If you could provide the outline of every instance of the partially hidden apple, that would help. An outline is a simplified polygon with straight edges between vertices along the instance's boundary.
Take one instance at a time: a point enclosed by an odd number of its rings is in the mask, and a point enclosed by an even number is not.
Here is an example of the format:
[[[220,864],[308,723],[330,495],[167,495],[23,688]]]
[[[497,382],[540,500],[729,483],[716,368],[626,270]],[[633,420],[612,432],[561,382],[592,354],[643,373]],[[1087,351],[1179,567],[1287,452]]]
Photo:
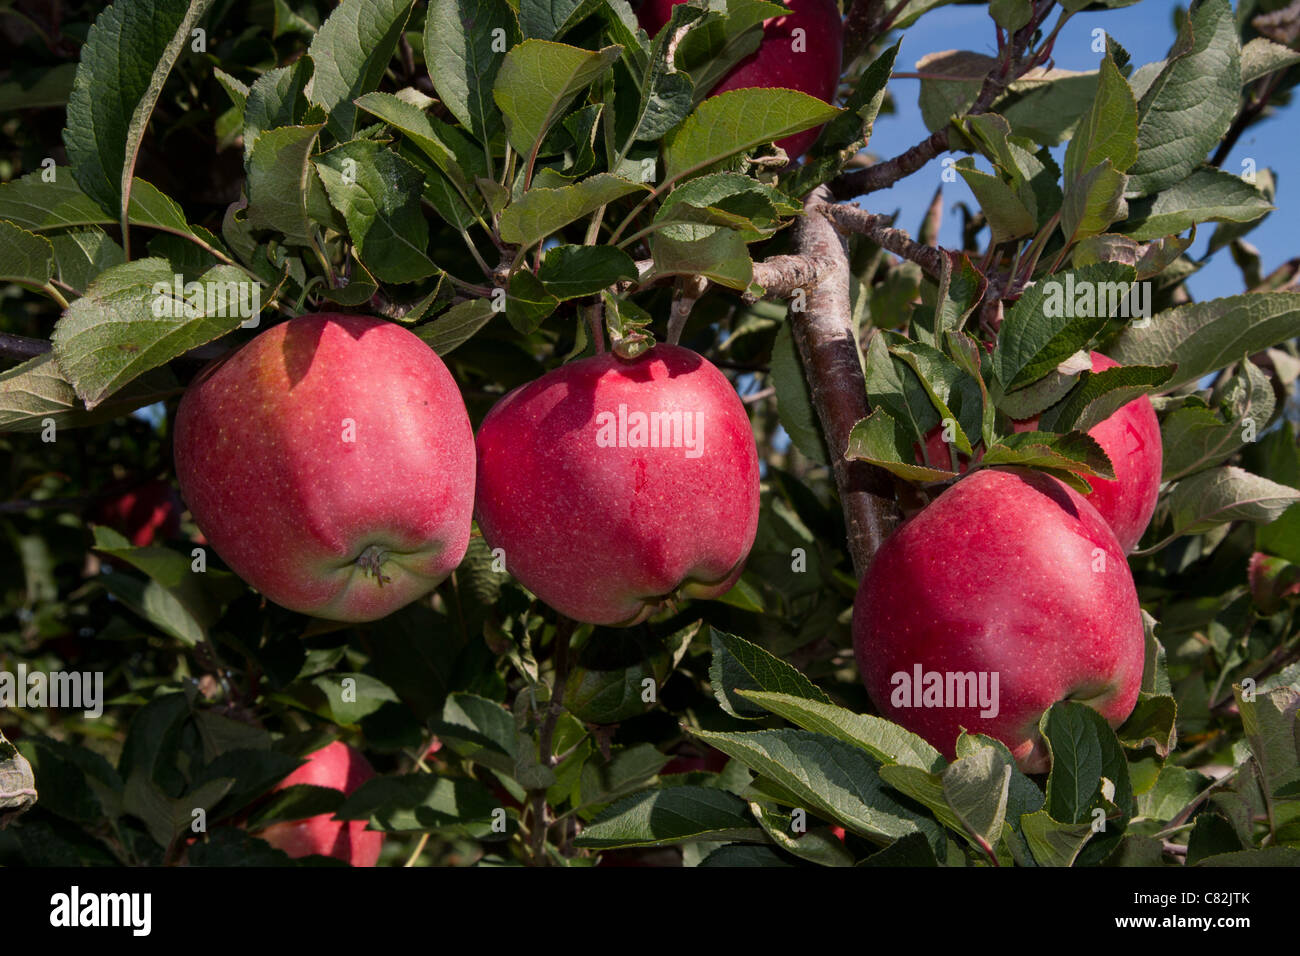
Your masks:
[[[140,547],[148,546],[157,539],[175,538],[180,533],[180,518],[183,507],[176,491],[169,483],[156,479],[151,479],[138,483],[133,483],[121,489],[108,490],[93,512],[92,520],[112,528],[128,538],[133,546]]]
[[[303,316],[269,328],[232,355],[205,369],[184,394],[175,421],[175,464],[183,498],[214,549],[235,572],[270,599],[290,609],[338,621],[359,622],[381,618],[432,590],[454,569],[467,550],[474,496],[473,432],[457,386],[437,354],[410,331],[378,318],[338,314]]]
[[[1163,465],[1162,442],[1159,423],[1150,398],[1142,394],[1087,431],[1109,457],[1115,472],[1115,479],[1087,478],[1093,490],[1085,496],[1110,525],[1125,552],[1133,550],[1149,524],[1157,503]],[[931,465],[945,469],[951,469],[949,446],[943,439],[942,424],[931,429],[925,436],[925,452]],[[1118,363],[1095,350],[1091,355],[1091,372],[1118,367]],[[1039,428],[1038,415],[1029,419],[1014,421],[1011,426],[1015,432],[1033,431]],[[970,459],[958,453],[958,471],[963,474],[969,469]],[[983,445],[975,444],[974,461],[979,462],[983,455]],[[915,449],[917,464],[924,463],[918,444]]]
[[[788,88],[815,96],[827,102],[833,102],[839,82],[842,62],[843,28],[840,10],[835,0],[785,0],[791,13],[764,21],[762,42],[757,50],[737,63],[709,94],[713,95],[743,88]],[[674,5],[685,0],[646,0],[636,12],[641,25],[652,38],[667,23]],[[813,128],[776,141],[792,161],[801,156],[817,139],[821,128]]]
[[[1130,714],[1139,692],[1144,662],[1144,630],[1136,591],[1123,549],[1104,519],[1081,495],[1050,476],[1021,469],[983,468],[963,477],[895,531],[878,551],[858,591],[851,624],[860,674],[880,714],[923,737],[951,760],[959,732],[983,733],[1004,741],[1026,773],[1046,771],[1051,758],[1038,730],[1038,720],[1057,700],[1077,700],[1095,709],[1114,727]]]
[[[295,859],[316,854],[344,860],[356,867],[374,867],[378,861],[384,838],[383,832],[367,830],[365,820],[341,821],[327,813],[300,820],[275,823],[256,834]],[[307,762],[281,781],[272,792],[277,792],[296,785],[311,785],[338,790],[349,796],[375,775],[372,767],[361,752],[340,741],[335,741],[306,757]]]
[[[684,348],[660,343],[632,361],[607,353],[571,362],[508,394],[487,414],[478,431],[477,521],[490,548],[503,550],[505,568],[540,599],[573,619],[596,624],[626,626],[639,622],[678,596],[708,598],[722,594],[737,581],[756,534],[759,505],[758,459],[749,418],[732,385],[712,363]]]

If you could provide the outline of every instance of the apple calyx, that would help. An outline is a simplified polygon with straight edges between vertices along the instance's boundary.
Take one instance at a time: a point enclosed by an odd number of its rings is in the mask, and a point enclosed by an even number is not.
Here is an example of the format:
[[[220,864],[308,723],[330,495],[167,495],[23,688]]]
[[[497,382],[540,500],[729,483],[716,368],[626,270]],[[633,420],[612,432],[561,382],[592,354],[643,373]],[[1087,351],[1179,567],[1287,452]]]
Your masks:
[[[354,563],[360,567],[363,573],[373,576],[380,587],[392,581],[391,577],[383,574],[382,566],[388,555],[388,551],[377,545],[370,545],[362,551]]]

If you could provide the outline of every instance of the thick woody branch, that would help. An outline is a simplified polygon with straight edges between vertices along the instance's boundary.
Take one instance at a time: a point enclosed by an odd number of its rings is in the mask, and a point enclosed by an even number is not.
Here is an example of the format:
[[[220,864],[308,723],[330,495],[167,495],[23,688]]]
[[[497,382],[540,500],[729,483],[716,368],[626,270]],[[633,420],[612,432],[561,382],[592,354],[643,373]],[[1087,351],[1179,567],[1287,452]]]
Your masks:
[[[869,464],[844,458],[853,425],[869,414],[862,366],[852,326],[850,294],[850,271],[846,243],[829,220],[815,210],[830,199],[827,187],[818,187],[805,202],[805,215],[797,225],[796,243],[801,256],[828,261],[830,266],[806,292],[806,310],[790,312],[793,336],[809,383],[812,402],[817,412],[828,447],[846,521],[848,547],[858,579],[864,575],[877,549],[898,519],[890,474]]]
[[[50,341],[0,332],[0,356],[24,360],[36,357],[49,351],[52,347]]]
[[[799,289],[806,290],[815,285],[835,267],[834,259],[805,255],[779,255],[754,263],[753,282],[765,288],[763,298],[789,299]],[[742,297],[748,303],[756,302],[758,297],[746,292]]]
[[[928,276],[937,281],[941,278],[944,254],[939,248],[920,244],[911,239],[904,230],[891,228],[893,217],[869,213],[855,206],[844,204],[826,204],[814,208],[842,231],[856,233],[865,236],[888,251],[917,263]]]
[[[853,61],[881,31],[880,26],[886,13],[886,0],[853,0],[852,5],[847,12],[844,23],[844,31],[843,58],[846,65]]]

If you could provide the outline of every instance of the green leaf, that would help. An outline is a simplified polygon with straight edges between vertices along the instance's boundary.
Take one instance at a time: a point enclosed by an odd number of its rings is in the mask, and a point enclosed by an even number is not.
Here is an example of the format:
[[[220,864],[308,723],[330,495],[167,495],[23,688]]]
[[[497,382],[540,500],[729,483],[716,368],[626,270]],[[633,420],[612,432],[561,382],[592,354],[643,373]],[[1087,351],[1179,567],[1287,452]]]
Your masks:
[[[124,250],[99,227],[92,226],[84,228],[75,228],[50,235],[54,258],[55,275],[65,284],[80,293],[101,272],[125,261]]]
[[[740,290],[748,289],[753,277],[753,269],[744,234],[726,227],[687,223],[674,223],[654,231],[650,244],[654,263],[653,276],[685,275],[701,275],[729,288]]]
[[[1117,173],[1124,173],[1129,169],[1137,155],[1138,112],[1133,92],[1108,51],[1099,68],[1097,90],[1092,104],[1080,120],[1066,150],[1063,171],[1067,184],[1080,178],[1106,160]]]
[[[477,210],[482,204],[467,175],[486,176],[487,170],[482,156],[465,138],[450,127],[397,96],[380,92],[372,92],[358,99],[356,105],[397,129],[434,163],[452,184],[463,201]]]
[[[694,103],[695,87],[687,72],[677,70],[675,59],[681,44],[672,42],[682,27],[692,23],[698,24],[709,14],[700,8],[685,4],[674,4],[669,21],[656,37],[652,45],[645,74],[640,84],[640,96],[634,115],[631,139],[638,141],[655,141],[679,124],[689,114]]]
[[[1139,694],[1138,702],[1124,724],[1115,731],[1124,747],[1137,750],[1151,745],[1161,757],[1167,757],[1172,751],[1177,739],[1176,719],[1177,705],[1174,698],[1166,694],[1151,694],[1143,692]]]
[[[1031,853],[1039,866],[1070,867],[1093,834],[1091,823],[1061,823],[1054,820],[1046,809],[1021,816],[1021,827]]]
[[[982,461],[984,466],[1005,465],[1019,465],[1047,470],[1086,494],[1091,490],[1091,485],[1078,476],[1097,477],[1114,480],[1114,468],[1102,447],[1090,435],[1077,430],[1062,434],[1032,431],[1015,433],[1002,437],[987,450]]]
[[[235,329],[245,322],[244,307],[259,290],[243,272],[227,266],[214,267],[198,280],[204,294],[179,300],[171,294],[175,280],[171,265],[164,260],[150,257],[115,267],[99,275],[81,298],[73,302],[56,325],[52,336],[54,354],[60,369],[89,409],[94,407],[139,375]]]
[[[558,245],[547,250],[537,275],[549,293],[562,300],[594,294],[622,280],[635,280],[638,276],[637,265],[624,250],[609,246]]]
[[[1088,704],[1067,700],[1053,705],[1040,721],[1040,730],[1051,751],[1051,770],[1048,781],[1046,809],[1053,819],[1065,823],[1089,823],[1103,798],[1103,777],[1114,785],[1113,795],[1103,799],[1113,804],[1125,815],[1131,812],[1133,797],[1126,757],[1114,733],[1101,715]]]
[[[1036,229],[1036,218],[1013,189],[998,177],[981,171],[975,168],[973,159],[967,158],[957,162],[956,169],[970,188],[986,217],[995,243],[1000,243],[1031,234]]]
[[[445,356],[467,341],[495,315],[490,298],[475,298],[457,304],[433,321],[414,328],[415,333],[441,356]]]
[[[595,12],[603,4],[598,0],[518,0],[520,24],[525,36],[546,39],[556,39]]]
[[[936,773],[943,769],[945,762],[941,754],[922,738],[889,721],[872,715],[858,714],[825,700],[777,691],[738,689],[740,696],[759,705],[804,729],[837,738],[865,750],[882,763],[902,765]]]
[[[439,270],[425,252],[428,245],[428,225],[421,212],[419,201],[423,180],[418,170],[395,153],[371,141],[356,140],[334,148],[316,158],[314,163],[333,205],[344,216],[359,259],[376,278],[386,282],[411,282],[431,275]]]
[[[1067,186],[1061,209],[1061,229],[1068,242],[1101,234],[1114,222],[1125,217],[1129,209],[1124,198],[1126,177],[1111,167],[1111,161],[1107,159]]]
[[[190,39],[190,32],[209,7],[211,0],[120,0],[101,11],[86,37],[69,101],[63,139],[74,175],[87,196],[116,218],[129,197],[136,158],[150,118],[167,76]]]
[[[1013,33],[1027,24],[1032,17],[1034,5],[1031,0],[989,0],[989,12],[994,21],[1006,31]]]
[[[857,422],[851,429],[844,456],[851,460],[864,460],[881,467],[906,480],[921,482],[940,481],[955,476],[955,472],[917,464],[915,445],[916,437],[882,408],[878,406],[868,417]]]
[[[49,420],[56,428],[77,427],[101,423],[127,414],[137,408],[155,403],[180,393],[181,387],[169,369],[157,369],[134,380],[104,400],[91,412],[85,409],[72,386],[59,369],[52,353],[47,353],[0,372],[0,431],[41,431]]]
[[[1064,400],[1045,411],[1040,418],[1038,427],[1044,431],[1063,432],[1074,430],[1086,432],[1138,397],[1148,394],[1168,382],[1175,370],[1174,365],[1160,366],[1126,366],[1109,368],[1099,372],[1084,371],[1079,377],[1077,385]]]
[[[902,341],[890,346],[891,354],[899,357],[914,370],[943,421],[955,423],[954,440],[962,454],[972,455],[971,442],[967,435],[975,435],[977,440],[981,430],[983,407],[983,393],[978,379],[938,349],[920,342]]]
[[[266,71],[252,83],[244,107],[244,124],[243,133],[245,164],[249,162],[254,146],[263,131],[303,124],[306,111],[305,89],[312,76],[312,63],[309,57],[302,57],[291,65]]]
[[[1156,193],[1183,180],[1205,159],[1206,153],[1218,143],[1228,129],[1239,107],[1241,81],[1240,42],[1230,0],[1202,0],[1194,4],[1183,22],[1169,59],[1139,99],[1138,156],[1129,171],[1128,196],[1138,197]]]
[[[755,802],[749,802],[750,809],[769,839],[787,853],[821,866],[842,867],[852,866],[854,862],[853,856],[839,840],[825,826],[799,833],[794,828],[795,815]]]
[[[687,650],[702,622],[696,621],[677,631],[665,639],[627,631],[612,633],[585,645],[566,682],[565,706],[575,717],[589,724],[614,724],[644,713],[653,706],[656,699],[645,700],[645,681],[651,681],[654,687],[662,687]]]
[[[829,698],[796,669],[757,645],[713,627],[711,633],[712,659],[709,676],[715,697],[725,712],[737,717],[756,717],[763,713],[763,706],[756,706],[737,694],[741,690],[772,691],[829,704]]]
[[[1266,792],[1271,795],[1279,793],[1284,785],[1300,782],[1300,736],[1297,731],[1297,713],[1300,709],[1300,692],[1291,687],[1278,687],[1270,691],[1247,694],[1239,684],[1234,684],[1233,689],[1251,751],[1258,765]]]
[[[899,839],[857,864],[863,867],[939,867],[934,849],[922,834],[910,834]]]
[[[1167,414],[1161,422],[1162,444],[1164,448],[1162,481],[1177,480],[1223,462],[1241,448],[1247,440],[1261,433],[1275,410],[1275,397],[1269,377],[1250,361],[1246,360],[1239,364],[1235,373],[1224,389],[1217,409],[1212,409],[1197,396],[1188,396],[1181,405]]]
[[[493,814],[500,809],[500,802],[483,783],[465,778],[450,778],[427,774],[406,774],[394,776],[379,776],[367,781],[346,799],[334,816],[339,820],[368,820],[369,828],[389,832],[440,831],[481,838],[492,834]]]
[[[425,23],[425,48],[430,77],[439,96],[455,118],[481,142],[489,142],[502,128],[501,116],[492,99],[492,90],[506,50],[518,43],[521,37],[515,12],[505,0],[431,0]]]
[[[762,145],[828,122],[839,115],[841,111],[808,94],[792,90],[751,88],[728,91],[708,98],[672,133],[665,148],[666,180],[671,182],[701,171]]]
[[[8,221],[0,220],[0,283],[13,282],[42,286],[49,282],[54,266],[54,250],[50,240],[27,231]]]
[[[446,700],[440,721],[433,722],[430,728],[451,750],[463,758],[508,773],[513,773],[516,761],[518,743],[513,715],[497,702],[466,693],[452,693]]]
[[[961,757],[942,772],[941,778],[944,798],[965,829],[990,847],[996,846],[1003,832],[1013,765],[1010,755],[992,746],[984,745],[969,755]]]
[[[758,839],[762,833],[749,813],[745,801],[723,790],[713,787],[684,785],[639,793],[619,801],[611,806],[585,827],[575,841],[576,846],[600,849],[623,847],[658,846],[703,839],[713,840]]]
[[[339,140],[350,140],[356,132],[357,110],[354,99],[377,88],[397,45],[413,6],[413,0],[342,0],[317,31],[307,50],[315,69],[306,91],[309,100],[327,111],[329,131]]]
[[[1125,365],[1177,364],[1177,372],[1164,388],[1171,390],[1194,381],[1241,358],[1300,335],[1300,293],[1271,292],[1240,295],[1183,305],[1159,313],[1141,327],[1131,324],[1125,327],[1108,352],[1118,362]]]
[[[880,778],[875,760],[862,750],[837,739],[802,730],[783,729],[738,733],[693,732],[695,736],[768,778],[820,816],[827,817],[873,841],[884,843],[916,831],[926,834],[934,845],[942,845],[942,832],[934,822],[895,798]]]
[[[248,195],[247,222],[254,228],[274,230],[283,234],[287,240],[310,247],[315,241],[313,226],[307,208],[309,178],[314,176],[311,157],[323,125],[281,127],[267,130],[259,135],[249,157],[247,187]]]
[[[776,391],[778,419],[797,449],[812,461],[825,465],[830,459],[811,398],[809,389],[793,337],[791,323],[785,322],[778,327],[771,353],[771,379]]]
[[[1169,497],[1167,505],[1172,521],[1173,532],[1165,540],[1147,550],[1155,550],[1174,538],[1186,534],[1201,534],[1218,525],[1237,520],[1266,523],[1276,519],[1289,507],[1300,499],[1300,490],[1278,484],[1234,466],[1223,466],[1200,472],[1177,483]]]
[[[330,672],[293,685],[283,693],[288,699],[312,712],[341,725],[356,725],[365,717],[377,711],[386,703],[400,700],[393,690],[381,681],[367,674],[355,673]]]
[[[1006,314],[992,358],[992,367],[998,380],[1007,392],[1036,381],[1055,368],[1065,359],[1086,346],[1112,315],[1125,311],[1135,278],[1134,268],[1116,263],[1098,263],[1078,270],[1063,272],[1039,281],[1029,288]],[[1120,359],[1121,364],[1161,364]]]
[[[509,50],[497,76],[492,95],[503,115],[507,136],[512,146],[523,156],[529,156],[578,94],[609,69],[619,56],[619,47],[610,46],[596,52],[543,40],[529,39]]]
[[[506,302],[506,315],[513,327],[522,335],[532,334],[557,307],[560,300],[549,292],[531,271],[520,270],[510,277]]]
[[[1200,167],[1184,179],[1161,191],[1131,204],[1128,217],[1118,228],[1135,240],[1153,239],[1182,232],[1199,223],[1208,221],[1242,223],[1255,221],[1273,209],[1271,202],[1257,187],[1232,174],[1210,167]]]
[[[678,222],[726,226],[745,233],[746,241],[753,241],[770,234],[781,225],[782,217],[797,215],[801,209],[776,190],[739,173],[717,173],[690,180],[671,191],[662,203],[655,217],[655,223]]]
[[[1271,866],[1294,868],[1300,865],[1300,849],[1282,846],[1267,847],[1267,848],[1220,854],[1203,859],[1196,865],[1210,867],[1260,867]]]
[[[573,185],[553,189],[533,187],[501,213],[500,228],[501,236],[504,241],[526,248],[530,247],[569,223],[590,214],[598,208],[633,192],[646,190],[646,186],[602,172]]]
[[[1300,62],[1300,53],[1264,37],[1255,37],[1245,44],[1241,51],[1241,80],[1243,85],[1250,83],[1280,69],[1285,68]]]

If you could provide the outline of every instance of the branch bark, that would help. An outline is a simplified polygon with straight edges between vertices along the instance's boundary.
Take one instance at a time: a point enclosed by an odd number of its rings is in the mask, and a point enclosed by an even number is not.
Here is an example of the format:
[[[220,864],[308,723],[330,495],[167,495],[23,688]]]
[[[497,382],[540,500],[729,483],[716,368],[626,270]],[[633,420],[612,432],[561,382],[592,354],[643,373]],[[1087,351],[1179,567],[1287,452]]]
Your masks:
[[[850,273],[846,243],[829,220],[816,210],[830,199],[829,190],[823,186],[812,192],[805,203],[805,216],[799,222],[795,237],[799,252],[808,258],[826,260],[829,266],[806,291],[806,311],[789,313],[793,335],[832,460],[832,467],[845,517],[849,551],[857,578],[862,579],[877,549],[900,517],[894,499],[892,477],[885,471],[861,461],[850,461],[844,457],[852,426],[869,414],[863,370],[851,322]]]
[[[50,340],[40,339],[0,332],[0,356],[25,360],[30,359],[50,351],[52,347]]]
[[[840,230],[864,235],[888,251],[917,263],[929,277],[938,281],[941,276],[944,252],[937,247],[919,244],[910,238],[904,230],[892,228],[893,217],[875,214],[848,204],[826,204],[814,208]]]
[[[763,298],[789,298],[799,289],[806,290],[815,285],[835,267],[833,258],[805,255],[777,255],[754,263],[753,281],[764,288]],[[756,302],[758,297],[746,292],[742,297],[748,303]]]

